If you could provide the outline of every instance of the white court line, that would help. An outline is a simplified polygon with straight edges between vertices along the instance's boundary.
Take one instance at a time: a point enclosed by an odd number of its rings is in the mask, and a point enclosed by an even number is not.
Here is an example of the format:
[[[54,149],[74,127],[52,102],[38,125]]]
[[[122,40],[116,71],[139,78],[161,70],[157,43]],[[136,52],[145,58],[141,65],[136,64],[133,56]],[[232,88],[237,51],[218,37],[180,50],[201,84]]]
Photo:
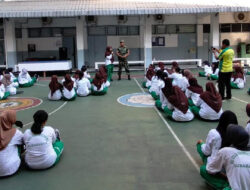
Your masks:
[[[37,84],[33,84],[36,86],[40,86],[47,87],[47,85],[39,84],[35,83]]]
[[[60,106],[48,114],[49,115],[51,115],[55,113],[64,107],[67,103],[67,101],[65,102]],[[25,127],[33,123],[34,122],[30,122],[28,123],[23,125],[23,127]]]
[[[195,161],[194,159],[183,144],[176,134],[173,130],[172,128],[164,118],[157,108],[154,105],[154,108],[157,113],[164,123],[165,125],[171,133],[181,148],[193,165],[198,172],[200,171],[200,167],[199,166]],[[133,78],[137,84],[138,86],[141,90],[141,91],[145,93],[144,89],[141,86],[135,78]]]
[[[244,103],[248,104],[248,102],[237,98],[236,97],[232,97],[233,99],[238,101]]]

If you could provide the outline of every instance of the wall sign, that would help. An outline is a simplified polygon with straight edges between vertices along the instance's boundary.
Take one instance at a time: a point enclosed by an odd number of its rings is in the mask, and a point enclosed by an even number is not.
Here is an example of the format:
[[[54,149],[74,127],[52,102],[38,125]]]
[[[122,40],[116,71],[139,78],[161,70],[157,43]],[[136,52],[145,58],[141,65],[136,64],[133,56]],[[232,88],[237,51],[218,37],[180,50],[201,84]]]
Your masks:
[[[152,46],[165,46],[165,37],[152,37]]]

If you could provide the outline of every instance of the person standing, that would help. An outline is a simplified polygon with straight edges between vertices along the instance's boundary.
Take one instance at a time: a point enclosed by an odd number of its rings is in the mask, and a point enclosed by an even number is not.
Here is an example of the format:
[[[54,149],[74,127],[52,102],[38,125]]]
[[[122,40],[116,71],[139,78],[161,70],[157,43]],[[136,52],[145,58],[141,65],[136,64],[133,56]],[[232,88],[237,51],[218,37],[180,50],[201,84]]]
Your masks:
[[[230,42],[228,39],[224,39],[222,42],[222,49],[221,53],[218,49],[214,48],[213,47],[213,51],[215,58],[219,60],[219,77],[218,82],[219,92],[221,95],[222,99],[227,99],[231,99],[232,95],[231,94],[231,85],[230,85],[232,73],[233,71],[233,66],[234,50],[229,47],[230,46]],[[225,89],[226,86],[226,98],[225,97],[224,93]],[[217,53],[220,53],[218,56]]]
[[[111,81],[113,81],[112,76],[113,70],[114,64],[113,66],[114,58],[113,51],[111,46],[109,46],[106,48],[105,57],[105,64],[107,69],[108,75],[108,79],[109,83]]]
[[[118,57],[119,65],[118,76],[118,80],[121,80],[122,67],[124,66],[126,72],[128,76],[128,80],[131,80],[130,75],[130,73],[128,65],[127,58],[130,54],[130,50],[125,46],[124,40],[121,40],[120,42],[120,46],[117,50],[116,54]]]

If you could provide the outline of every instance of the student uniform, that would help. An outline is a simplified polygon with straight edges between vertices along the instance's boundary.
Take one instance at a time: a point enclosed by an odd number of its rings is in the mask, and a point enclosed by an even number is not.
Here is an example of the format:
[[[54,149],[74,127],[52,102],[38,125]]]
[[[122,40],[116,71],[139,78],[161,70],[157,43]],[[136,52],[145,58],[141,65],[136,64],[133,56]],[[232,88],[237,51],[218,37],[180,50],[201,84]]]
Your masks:
[[[108,53],[105,53],[105,64],[107,69],[108,79],[106,80],[111,81],[112,77],[113,69],[114,65],[113,64],[114,58],[112,53],[110,52],[109,56]]]
[[[151,88],[150,86],[149,91],[154,98],[157,99],[158,99],[158,97],[162,88],[164,87],[164,82],[156,76],[153,76],[151,82]]]
[[[231,78],[231,84],[232,88],[234,88],[243,89],[245,85],[246,81],[246,79],[244,75],[244,79],[240,78],[235,78],[237,79]]]
[[[80,96],[87,96],[91,93],[90,92],[91,85],[89,80],[85,78],[81,78],[83,79],[79,80],[76,82],[77,86],[77,94]]]
[[[8,91],[7,93],[3,84],[1,84],[0,87],[0,100],[3,100],[7,98],[10,94]]]
[[[23,71],[19,74],[18,79],[18,80],[20,87],[29,87],[33,85],[36,81],[36,80],[35,78],[31,78],[28,72],[26,70],[26,73],[23,73]]]
[[[9,92],[11,96],[12,95],[15,95],[17,91],[17,89],[15,88],[17,88],[15,83],[13,81],[11,84],[6,87],[6,92]]]
[[[191,99],[194,105],[197,106],[198,104],[199,99],[200,101],[200,94],[190,91],[192,90],[186,89],[185,94],[189,100],[190,99]]]
[[[182,75],[183,74],[176,73],[172,73],[174,74],[168,75],[170,76],[168,77],[173,79],[172,85],[173,83],[173,86],[178,86],[181,90],[185,92],[185,91],[189,85],[188,81],[185,76],[184,78]]]
[[[72,100],[76,95],[75,89],[73,88],[69,91],[67,88],[63,87],[63,94],[64,98],[66,98],[68,100]]]
[[[26,146],[25,157],[25,161],[28,166],[33,169],[45,169],[50,167],[57,163],[62,153],[63,149],[63,143],[57,140],[55,132],[53,128],[46,125],[43,129],[41,134],[33,134],[30,129],[27,129],[24,134],[24,142]]]
[[[248,123],[245,129],[246,129],[247,132],[250,136],[250,122],[248,122]],[[250,138],[249,140],[248,147],[250,147]]]
[[[56,90],[53,94],[52,96],[51,94],[51,90],[48,95],[48,99],[53,100],[60,100],[62,98],[62,94],[61,90],[57,89],[59,90]]]
[[[16,131],[15,135],[14,135],[6,148],[0,151],[0,177],[7,176],[14,174],[18,169],[21,163],[21,160],[18,151],[18,145],[22,145],[23,143],[23,135],[21,131],[17,130]]]
[[[213,74],[212,67],[208,65],[205,65],[204,67],[204,71],[203,72],[199,72],[199,76],[205,77],[209,75]]]

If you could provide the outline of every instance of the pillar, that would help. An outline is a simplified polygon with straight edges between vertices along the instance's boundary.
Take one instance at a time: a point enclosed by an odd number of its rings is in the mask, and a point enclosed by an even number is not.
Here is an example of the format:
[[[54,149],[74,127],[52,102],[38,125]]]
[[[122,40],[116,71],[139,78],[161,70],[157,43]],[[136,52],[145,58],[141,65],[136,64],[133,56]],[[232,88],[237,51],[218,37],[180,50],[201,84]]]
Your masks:
[[[219,48],[220,44],[220,39],[219,22],[219,13],[215,13],[214,15],[214,13],[210,15],[210,46],[209,48],[213,47],[218,48]],[[212,62],[213,60],[213,56],[211,52],[210,59]]]
[[[152,26],[151,17],[146,15],[144,17],[144,32],[143,30],[144,34],[144,61],[145,69],[149,67],[148,66],[152,63]]]

